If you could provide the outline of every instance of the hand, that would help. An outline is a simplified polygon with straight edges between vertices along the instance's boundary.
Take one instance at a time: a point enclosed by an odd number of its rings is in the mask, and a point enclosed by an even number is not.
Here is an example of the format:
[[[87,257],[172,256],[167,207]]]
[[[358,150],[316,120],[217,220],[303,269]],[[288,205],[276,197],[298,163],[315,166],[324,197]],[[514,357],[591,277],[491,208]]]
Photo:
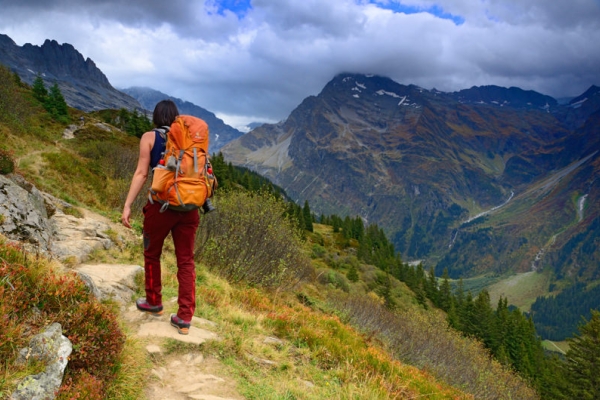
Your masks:
[[[128,228],[131,228],[130,219],[131,211],[130,207],[124,207],[124,209],[121,217],[121,221],[124,226]]]

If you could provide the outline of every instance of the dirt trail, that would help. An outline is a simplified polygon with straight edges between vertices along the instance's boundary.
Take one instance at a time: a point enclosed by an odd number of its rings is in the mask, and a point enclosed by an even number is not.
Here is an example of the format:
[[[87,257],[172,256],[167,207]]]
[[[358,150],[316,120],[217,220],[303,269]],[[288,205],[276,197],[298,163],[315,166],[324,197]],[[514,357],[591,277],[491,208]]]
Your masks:
[[[142,342],[152,361],[153,365],[150,382],[145,391],[147,400],[232,400],[245,399],[236,391],[236,383],[229,378],[219,375],[219,371],[223,368],[219,360],[211,357],[205,357],[200,348],[182,353],[175,353],[169,354],[165,351],[166,339],[172,339],[185,343],[200,344],[207,340],[219,340],[218,333],[218,326],[210,321],[194,317],[189,335],[181,335],[169,324],[169,313],[165,312],[162,316],[156,317],[138,312],[133,302],[123,313],[123,317],[129,324],[138,339]],[[169,302],[174,305],[177,299],[173,299]],[[174,308],[166,305],[165,309]]]
[[[134,276],[143,270],[141,266],[117,264],[81,264],[74,267],[93,283],[93,292],[100,296],[112,298],[121,305],[121,316],[131,332],[147,351],[153,365],[148,385],[145,389],[146,400],[235,400],[244,399],[236,389],[236,382],[219,372],[224,368],[218,359],[204,356],[201,346],[188,346],[191,350],[184,352],[168,352],[173,340],[188,344],[200,344],[208,340],[219,340],[219,327],[214,322],[194,317],[189,335],[180,335],[175,328],[170,325],[168,312],[176,310],[176,299],[171,299],[165,302],[165,313],[158,318],[138,311],[135,306],[133,295],[135,289]],[[82,234],[72,228],[74,223],[84,228],[87,235],[96,236],[100,233],[91,231],[106,229],[107,226],[124,240],[136,240],[130,230],[86,209],[83,218],[66,222],[60,219],[56,220],[58,238],[78,257],[82,257],[82,252],[90,252],[94,250],[82,239],[69,236]],[[62,258],[68,258],[70,254],[63,254]]]

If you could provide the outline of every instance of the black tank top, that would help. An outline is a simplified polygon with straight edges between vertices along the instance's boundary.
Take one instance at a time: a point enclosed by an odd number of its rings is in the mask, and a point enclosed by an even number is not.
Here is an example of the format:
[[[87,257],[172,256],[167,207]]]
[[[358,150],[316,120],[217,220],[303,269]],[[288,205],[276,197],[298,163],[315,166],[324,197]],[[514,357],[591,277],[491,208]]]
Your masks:
[[[158,130],[154,130],[155,134],[155,139],[154,144],[151,151],[150,169],[154,168],[162,157],[165,150],[166,142],[166,137],[164,137],[164,133]]]

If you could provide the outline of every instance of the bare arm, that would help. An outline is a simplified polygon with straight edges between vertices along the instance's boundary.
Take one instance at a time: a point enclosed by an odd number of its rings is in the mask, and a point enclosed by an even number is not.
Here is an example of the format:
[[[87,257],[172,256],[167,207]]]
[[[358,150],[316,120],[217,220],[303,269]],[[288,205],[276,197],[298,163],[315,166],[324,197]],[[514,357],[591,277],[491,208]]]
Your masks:
[[[130,218],[131,214],[131,206],[144,185],[147,179],[149,173],[150,157],[151,150],[154,144],[155,136],[154,131],[150,131],[143,134],[140,143],[140,149],[137,167],[132,179],[127,197],[125,202],[121,219],[124,226],[131,228]]]

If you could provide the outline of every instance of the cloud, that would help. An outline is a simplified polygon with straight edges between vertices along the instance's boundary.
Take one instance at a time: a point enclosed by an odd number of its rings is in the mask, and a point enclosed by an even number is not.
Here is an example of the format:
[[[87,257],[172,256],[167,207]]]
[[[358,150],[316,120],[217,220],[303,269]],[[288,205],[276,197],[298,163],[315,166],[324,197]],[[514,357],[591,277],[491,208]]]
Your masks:
[[[316,95],[336,73],[357,72],[385,75],[401,83],[448,91],[486,84],[523,87],[558,97],[579,95],[592,84],[600,84],[600,51],[596,50],[600,37],[600,2],[596,0],[401,0],[223,0],[172,0],[168,2],[141,0],[70,0],[38,1],[4,0],[0,23],[0,30],[21,45],[28,42],[40,46],[47,38],[71,44],[85,56],[92,59],[116,87],[147,86],[195,103],[231,120],[281,120],[308,95]]]

